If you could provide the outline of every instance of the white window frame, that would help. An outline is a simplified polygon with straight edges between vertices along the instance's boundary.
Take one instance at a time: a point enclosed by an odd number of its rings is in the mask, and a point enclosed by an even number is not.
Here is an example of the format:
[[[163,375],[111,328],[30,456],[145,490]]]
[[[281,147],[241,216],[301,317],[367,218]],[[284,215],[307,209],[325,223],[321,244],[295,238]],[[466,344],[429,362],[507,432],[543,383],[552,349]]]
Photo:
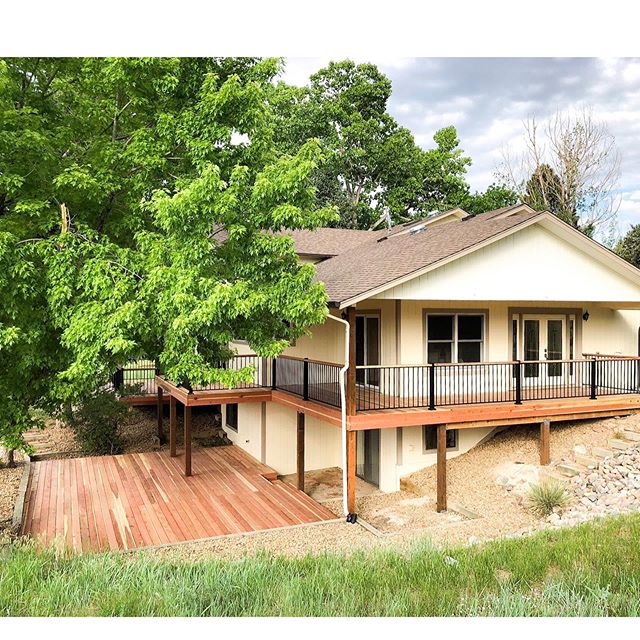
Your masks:
[[[467,312],[431,312],[425,309],[425,333],[424,362],[428,363],[428,348],[430,342],[437,343],[448,343],[451,341],[445,340],[429,340],[429,316],[453,316],[454,319],[453,324],[452,349],[452,363],[458,363],[458,317],[463,316],[482,316],[482,333],[480,343],[480,358],[479,362],[485,362],[485,356],[486,333],[487,319],[487,312],[475,312],[471,311]],[[479,342],[476,340],[461,340],[462,343],[471,342]]]

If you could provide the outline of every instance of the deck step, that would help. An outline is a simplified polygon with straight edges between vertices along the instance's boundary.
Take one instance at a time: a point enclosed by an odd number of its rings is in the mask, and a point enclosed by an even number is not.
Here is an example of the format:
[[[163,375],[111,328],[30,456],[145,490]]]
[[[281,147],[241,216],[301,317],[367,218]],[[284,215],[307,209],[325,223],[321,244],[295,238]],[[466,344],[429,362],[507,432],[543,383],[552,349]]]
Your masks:
[[[633,447],[635,443],[623,440],[617,438],[613,438],[608,440],[608,444],[611,448],[622,451]]]
[[[574,459],[576,463],[590,469],[597,469],[600,463],[596,458],[581,454],[574,454]]]
[[[616,452],[610,449],[601,447],[592,447],[592,455],[601,458],[605,458],[614,456]]]
[[[630,430],[627,429],[623,431],[623,433],[624,437],[628,440],[636,442],[640,442],[640,433]]]
[[[571,477],[576,476],[580,474],[582,470],[577,466],[573,464],[567,463],[561,463],[556,465],[555,469],[561,474],[567,477]]]

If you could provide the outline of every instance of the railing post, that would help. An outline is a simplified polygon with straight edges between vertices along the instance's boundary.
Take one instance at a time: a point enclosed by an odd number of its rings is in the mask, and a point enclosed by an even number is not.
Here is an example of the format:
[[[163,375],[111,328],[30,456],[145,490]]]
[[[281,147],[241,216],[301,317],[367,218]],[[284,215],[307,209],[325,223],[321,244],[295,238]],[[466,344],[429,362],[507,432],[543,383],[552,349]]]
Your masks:
[[[431,363],[429,370],[429,410],[436,410],[435,395],[435,364]]]
[[[271,386],[272,390],[276,390],[277,388],[277,381],[276,377],[277,369],[277,358],[273,356],[272,363],[272,367]]]
[[[597,381],[596,377],[597,375],[596,360],[594,357],[590,362],[590,389],[591,391],[590,395],[590,399],[594,400],[597,399]]]
[[[515,405],[522,405],[522,379],[521,362],[522,361],[518,360],[515,365],[515,376],[516,380],[515,397]]]
[[[309,363],[308,358],[304,358],[303,367],[303,400],[309,400]]]
[[[112,382],[115,392],[119,391],[123,385],[124,370],[122,368],[118,368],[112,377]]]

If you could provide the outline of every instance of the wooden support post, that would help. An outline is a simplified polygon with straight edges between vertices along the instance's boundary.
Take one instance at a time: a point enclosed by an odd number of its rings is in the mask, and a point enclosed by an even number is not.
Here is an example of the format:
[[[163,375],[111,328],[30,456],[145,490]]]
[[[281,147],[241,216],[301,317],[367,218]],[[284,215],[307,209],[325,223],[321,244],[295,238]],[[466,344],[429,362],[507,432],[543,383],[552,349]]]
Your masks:
[[[446,475],[446,424],[437,425],[437,512],[442,512],[447,510],[447,498]]]
[[[185,464],[185,476],[189,477],[192,475],[191,450],[191,406],[187,405],[184,405],[184,442]]]
[[[298,412],[297,415],[297,488],[304,492],[305,480],[304,476],[305,472],[305,414],[302,412]]]
[[[163,423],[163,413],[164,409],[163,404],[163,391],[162,387],[158,387],[157,394],[157,435],[160,444],[163,444],[165,440],[164,438]]]
[[[349,323],[350,327],[349,350],[349,366],[347,370],[346,391],[346,412],[347,416],[355,416],[357,408],[356,385],[356,308],[352,306],[347,308],[346,313],[346,319]]]
[[[540,425],[540,465],[548,465],[550,462],[550,420],[544,420]]]
[[[170,430],[169,434],[170,454],[171,458],[176,456],[176,428],[177,424],[176,409],[176,400],[173,394],[170,398]]]
[[[357,431],[347,431],[347,509],[350,514],[356,513],[356,441]]]

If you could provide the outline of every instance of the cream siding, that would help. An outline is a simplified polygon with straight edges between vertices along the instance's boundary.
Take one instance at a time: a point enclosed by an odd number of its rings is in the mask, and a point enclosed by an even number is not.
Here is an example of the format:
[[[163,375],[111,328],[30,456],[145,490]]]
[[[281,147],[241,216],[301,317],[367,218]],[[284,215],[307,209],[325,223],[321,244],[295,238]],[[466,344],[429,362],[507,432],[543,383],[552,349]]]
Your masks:
[[[376,298],[393,299],[436,300],[454,299],[475,301],[490,300],[517,301],[521,300],[536,301],[626,301],[637,305],[640,298],[640,287],[608,265],[603,264],[596,254],[589,254],[538,225],[533,225],[518,232],[377,295]]]
[[[270,402],[266,404],[264,429],[261,420],[261,403],[242,403],[238,405],[238,433],[226,427],[226,408],[223,406],[223,426],[230,440],[256,458],[271,467],[280,474],[284,475],[296,472],[296,452],[297,434],[296,411],[278,404]],[[322,422],[310,416],[306,416],[305,425],[305,470],[314,470],[342,465],[341,442],[341,432],[339,428]]]

